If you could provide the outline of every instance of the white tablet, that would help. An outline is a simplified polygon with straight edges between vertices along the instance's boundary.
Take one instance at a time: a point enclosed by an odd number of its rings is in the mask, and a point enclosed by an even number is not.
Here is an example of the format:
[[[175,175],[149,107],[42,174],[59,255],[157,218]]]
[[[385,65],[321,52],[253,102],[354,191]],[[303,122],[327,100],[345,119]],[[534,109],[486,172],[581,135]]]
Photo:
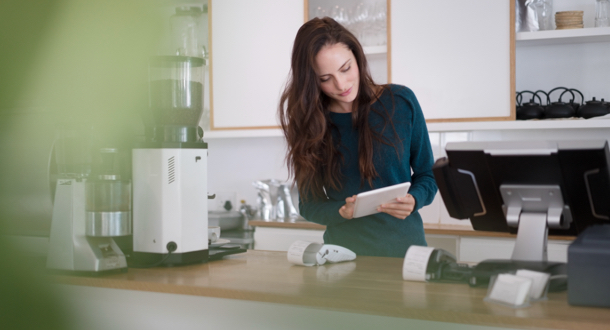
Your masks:
[[[377,209],[381,204],[390,203],[397,203],[396,198],[406,196],[411,184],[409,181],[404,183],[398,184],[365,192],[358,194],[355,203],[353,218],[357,218],[373,214],[378,213]]]

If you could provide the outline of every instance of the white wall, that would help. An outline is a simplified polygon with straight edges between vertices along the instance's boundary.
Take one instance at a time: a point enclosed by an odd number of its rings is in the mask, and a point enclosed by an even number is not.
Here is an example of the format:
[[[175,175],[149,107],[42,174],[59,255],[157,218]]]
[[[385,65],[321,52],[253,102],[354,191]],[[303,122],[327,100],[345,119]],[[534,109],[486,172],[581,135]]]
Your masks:
[[[288,180],[288,171],[284,161],[286,152],[286,145],[283,137],[229,138],[217,138],[209,139],[203,138],[208,144],[209,153],[208,162],[208,184],[209,194],[222,194],[226,192],[235,192],[237,204],[242,198],[249,204],[255,206],[256,200],[256,191],[251,182],[258,180],[275,179],[284,181]],[[210,210],[217,210],[217,204],[213,201],[209,201],[208,205]]]
[[[545,45],[541,46],[530,46],[516,47],[516,91],[528,90],[532,91],[541,90],[548,92],[553,88],[558,87],[574,88],[582,92],[586,102],[594,97],[598,100],[602,98],[610,101],[610,42],[601,42],[597,43]],[[557,91],[550,95],[551,101],[556,102],[562,91]],[[565,94],[561,101],[566,102],[571,99],[571,95]],[[581,102],[580,97],[577,93],[575,102]],[[529,101],[529,94],[523,101]]]

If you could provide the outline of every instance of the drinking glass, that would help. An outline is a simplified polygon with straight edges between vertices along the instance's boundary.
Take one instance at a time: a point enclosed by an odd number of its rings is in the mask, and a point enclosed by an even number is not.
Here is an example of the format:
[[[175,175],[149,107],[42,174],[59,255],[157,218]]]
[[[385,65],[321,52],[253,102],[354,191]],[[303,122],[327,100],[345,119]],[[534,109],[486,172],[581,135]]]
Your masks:
[[[609,0],[597,0],[596,3],[595,27],[606,27],[610,26],[610,21],[609,14],[610,4]]]

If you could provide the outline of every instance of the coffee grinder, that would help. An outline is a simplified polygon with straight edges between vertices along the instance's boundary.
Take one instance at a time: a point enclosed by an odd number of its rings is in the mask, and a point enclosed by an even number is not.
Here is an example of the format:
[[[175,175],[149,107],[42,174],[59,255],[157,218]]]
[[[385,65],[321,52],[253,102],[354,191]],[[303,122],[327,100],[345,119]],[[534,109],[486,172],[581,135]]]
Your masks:
[[[152,127],[148,127],[146,141],[137,143],[132,152],[133,208],[133,249],[132,258],[137,265],[176,265],[208,261],[207,174],[207,144],[203,140],[203,130],[198,126],[203,111],[204,59],[199,47],[195,46],[197,29],[192,24],[201,12],[201,8],[180,7],[172,18],[172,29],[183,29],[185,33],[174,33],[184,36],[181,40],[188,44],[184,47],[178,46],[172,55],[151,57],[149,64],[149,111],[145,116]]]
[[[117,165],[117,149],[107,148],[99,149],[99,153],[94,152],[93,130],[90,125],[64,125],[60,130],[54,146],[54,153],[58,175],[54,197],[52,220],[47,259],[47,268],[54,270],[82,273],[96,273],[126,271],[127,265],[125,256],[112,237],[131,235],[131,184],[129,180],[122,180]],[[94,158],[100,161],[94,163]]]

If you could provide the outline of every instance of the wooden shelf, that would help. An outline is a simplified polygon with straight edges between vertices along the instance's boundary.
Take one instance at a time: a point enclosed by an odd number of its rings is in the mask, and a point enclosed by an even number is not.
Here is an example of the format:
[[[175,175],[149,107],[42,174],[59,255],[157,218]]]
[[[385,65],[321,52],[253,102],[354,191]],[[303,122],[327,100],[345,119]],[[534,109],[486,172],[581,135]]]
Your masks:
[[[455,122],[427,123],[428,132],[449,132],[472,131],[507,130],[525,130],[580,129],[606,129],[610,128],[610,118],[602,119],[576,119],[527,120],[523,121],[519,120],[511,121],[487,121],[465,122]],[[233,138],[281,137],[283,137],[283,132],[279,129],[243,129],[221,130],[206,131],[204,134],[204,141],[212,139]]]
[[[204,141],[209,139],[226,138],[240,138],[263,137],[283,137],[283,132],[278,128],[276,129],[236,129],[218,130],[204,131]]]
[[[253,227],[268,227],[279,228],[300,229],[325,230],[326,226],[304,220],[292,222],[267,221],[264,220],[249,220],[249,225]]]
[[[553,119],[549,120],[531,120],[499,121],[458,122],[428,123],[428,132],[445,132],[468,131],[508,130],[557,129],[579,129],[602,128],[610,128],[610,119]]]
[[[516,34],[516,44],[519,46],[532,46],[558,44],[588,43],[593,42],[606,42],[610,41],[610,27],[602,27],[598,28],[586,28],[578,29],[556,30],[529,32],[520,32]]]

